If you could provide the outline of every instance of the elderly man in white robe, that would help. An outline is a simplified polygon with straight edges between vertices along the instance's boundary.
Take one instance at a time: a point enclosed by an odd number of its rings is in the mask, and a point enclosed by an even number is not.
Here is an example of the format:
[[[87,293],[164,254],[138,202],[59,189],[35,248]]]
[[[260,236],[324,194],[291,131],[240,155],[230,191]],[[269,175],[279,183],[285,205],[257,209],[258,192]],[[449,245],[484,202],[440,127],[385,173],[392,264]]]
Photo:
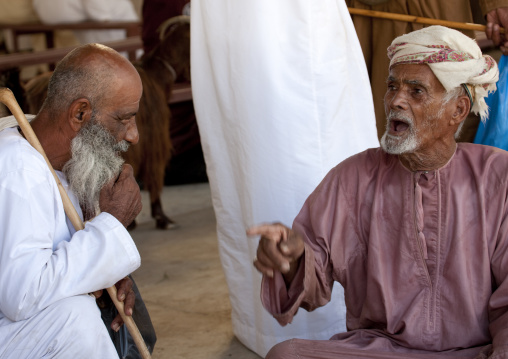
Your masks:
[[[70,358],[114,358],[118,356],[96,303],[104,288],[117,284],[118,299],[125,302],[125,314],[131,315],[134,303],[131,280],[125,277],[140,266],[140,257],[134,242],[125,228],[141,210],[140,192],[130,166],[124,164],[118,153],[139,141],[135,118],[142,91],[141,81],[134,67],[124,58],[112,49],[99,45],[85,45],[68,54],[57,67],[50,82],[47,99],[38,115],[31,121],[34,131],[75,206],[87,222],[84,229],[76,232],[66,217],[56,184],[42,156],[29,145],[18,126],[10,127],[0,130],[0,206],[2,213],[0,220],[0,358],[34,358],[47,357]],[[118,316],[110,326],[116,331],[123,323]]]

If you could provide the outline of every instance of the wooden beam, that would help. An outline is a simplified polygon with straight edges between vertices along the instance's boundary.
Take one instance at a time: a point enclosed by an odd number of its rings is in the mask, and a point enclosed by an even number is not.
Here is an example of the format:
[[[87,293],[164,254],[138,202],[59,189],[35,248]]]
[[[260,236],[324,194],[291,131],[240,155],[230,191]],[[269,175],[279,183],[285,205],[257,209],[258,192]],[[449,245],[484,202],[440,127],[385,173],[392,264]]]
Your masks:
[[[18,24],[8,24],[0,23],[0,30],[9,30],[11,33],[13,41],[14,52],[18,52],[18,36],[22,35],[42,33],[45,35],[47,49],[50,49],[54,47],[54,32],[60,30],[106,30],[119,29],[126,30],[126,37],[133,37],[141,34],[141,22],[137,21],[83,21],[83,22],[52,24],[44,24],[39,22],[35,22]]]
[[[169,104],[176,103],[193,100],[192,99],[192,93],[191,84],[189,83],[176,83],[173,87],[171,92],[171,96],[169,100]]]
[[[0,71],[3,70],[16,67],[20,67],[39,64],[51,64],[56,63],[64,57],[65,55],[77,46],[72,47],[56,48],[35,52],[27,53],[16,53],[4,55],[0,55]],[[142,48],[143,45],[140,36],[135,36],[120,40],[108,42],[104,42],[104,45],[108,46],[120,52],[131,52]]]

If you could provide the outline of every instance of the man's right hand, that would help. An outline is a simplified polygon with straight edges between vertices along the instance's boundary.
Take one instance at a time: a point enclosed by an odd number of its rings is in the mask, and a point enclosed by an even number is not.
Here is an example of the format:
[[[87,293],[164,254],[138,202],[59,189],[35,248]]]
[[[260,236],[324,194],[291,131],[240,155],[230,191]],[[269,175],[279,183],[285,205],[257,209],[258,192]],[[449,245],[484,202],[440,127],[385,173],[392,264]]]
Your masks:
[[[504,27],[508,31],[508,7],[500,7],[493,10],[486,14],[486,19],[487,23],[485,32],[488,39],[491,39],[496,46],[500,46],[501,51],[504,55],[508,55],[508,47],[507,34],[502,34],[500,31],[500,27]]]
[[[111,214],[116,218],[126,227],[133,221],[142,209],[141,196],[139,187],[134,177],[132,168],[129,164],[124,164],[118,178],[112,180],[103,187],[100,193],[99,202],[100,210]]]
[[[247,235],[261,235],[257,251],[257,257],[254,261],[254,266],[263,274],[273,278],[274,271],[281,271],[287,284],[291,283],[298,268],[300,258],[304,252],[304,243],[302,238],[296,233],[289,228],[279,223],[255,226],[247,229]]]

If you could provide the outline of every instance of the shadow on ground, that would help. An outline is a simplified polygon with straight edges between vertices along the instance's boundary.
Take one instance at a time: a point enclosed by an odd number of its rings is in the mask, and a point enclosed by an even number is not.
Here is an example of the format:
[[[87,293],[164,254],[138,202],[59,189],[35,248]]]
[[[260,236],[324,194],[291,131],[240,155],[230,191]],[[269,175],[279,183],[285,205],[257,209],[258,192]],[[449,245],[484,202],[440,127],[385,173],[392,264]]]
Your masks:
[[[216,223],[211,201],[208,183],[165,187],[162,199],[166,213],[180,225],[177,229],[165,231],[155,229],[155,222],[150,219],[148,212],[149,206],[147,193],[143,193],[144,210],[138,217],[138,227],[131,233],[139,249],[142,260],[141,268],[133,274],[151,316],[158,338],[153,355],[153,359],[260,359],[260,357],[242,345],[233,335],[230,316],[231,310],[226,283],[219,258],[216,233]]]

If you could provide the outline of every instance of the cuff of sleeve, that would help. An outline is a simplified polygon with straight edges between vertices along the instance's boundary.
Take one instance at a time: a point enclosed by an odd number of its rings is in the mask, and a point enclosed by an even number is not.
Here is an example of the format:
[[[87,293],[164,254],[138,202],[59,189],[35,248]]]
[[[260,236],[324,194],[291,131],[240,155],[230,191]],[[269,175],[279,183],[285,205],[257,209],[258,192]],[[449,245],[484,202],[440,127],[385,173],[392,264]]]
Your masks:
[[[129,262],[130,272],[131,273],[141,266],[141,259],[135,243],[127,230],[114,216],[106,212],[102,212],[91,221],[87,222],[86,226],[90,225],[95,227],[102,228],[111,233],[111,236],[118,240],[119,243],[125,251]]]
[[[487,13],[500,7],[508,7],[508,0],[481,0],[480,3],[481,10],[483,15],[486,16]]]
[[[310,273],[313,269],[314,256],[312,251],[305,245],[305,250],[300,262],[298,269],[288,289],[282,275],[279,271],[275,273],[273,279],[263,275],[261,286],[261,301],[266,310],[271,313],[276,320],[283,326],[292,322],[292,319],[297,312],[303,300],[305,294],[309,287]]]

